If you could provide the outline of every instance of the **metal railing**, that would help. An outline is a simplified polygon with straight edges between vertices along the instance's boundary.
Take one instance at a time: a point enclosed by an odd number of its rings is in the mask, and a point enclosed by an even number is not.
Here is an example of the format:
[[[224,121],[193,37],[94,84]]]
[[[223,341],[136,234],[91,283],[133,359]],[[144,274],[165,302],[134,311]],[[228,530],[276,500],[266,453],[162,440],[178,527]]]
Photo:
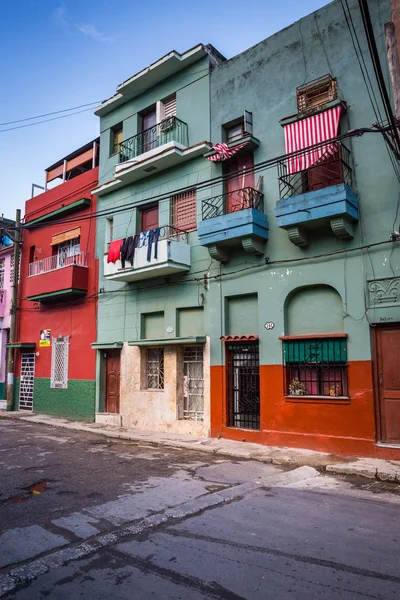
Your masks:
[[[260,192],[250,187],[246,187],[241,189],[235,190],[207,200],[203,200],[202,205],[202,219],[204,220],[250,208],[263,212],[264,208],[264,195]]]
[[[121,163],[136,157],[148,151],[153,150],[169,142],[174,141],[188,147],[188,125],[176,117],[172,116],[128,139],[123,141],[119,147],[119,162]]]
[[[333,142],[318,147],[311,150],[305,150],[287,159],[278,162],[278,174],[280,198],[284,199],[342,183],[352,186],[351,152],[342,142]],[[307,164],[310,160],[311,155],[315,161],[310,167],[301,169],[302,165]]]
[[[29,269],[28,276],[39,275],[62,268],[74,265],[85,267],[87,267],[87,253],[83,251],[73,256],[58,255],[54,255],[29,264]]]

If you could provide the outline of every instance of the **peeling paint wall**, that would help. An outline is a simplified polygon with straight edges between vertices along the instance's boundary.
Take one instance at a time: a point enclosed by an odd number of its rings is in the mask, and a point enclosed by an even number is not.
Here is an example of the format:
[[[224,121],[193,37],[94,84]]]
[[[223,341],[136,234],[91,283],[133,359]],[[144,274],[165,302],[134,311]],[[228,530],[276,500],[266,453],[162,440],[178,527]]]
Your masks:
[[[205,436],[209,434],[210,426],[210,362],[209,339],[204,346],[204,421],[197,421],[178,419],[178,406],[183,404],[183,348],[178,345],[164,346],[164,390],[146,389],[146,348],[124,344],[121,354],[120,399],[120,410],[123,426],[139,428],[145,430],[176,433],[199,436]]]

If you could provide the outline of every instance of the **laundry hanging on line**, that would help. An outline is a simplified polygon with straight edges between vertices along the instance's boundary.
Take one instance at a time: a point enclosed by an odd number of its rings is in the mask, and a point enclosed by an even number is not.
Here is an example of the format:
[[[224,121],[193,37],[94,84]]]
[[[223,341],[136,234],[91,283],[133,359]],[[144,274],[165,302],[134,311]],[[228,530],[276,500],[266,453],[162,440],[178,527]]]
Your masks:
[[[118,260],[120,259],[121,253],[121,248],[124,241],[125,240],[121,239],[119,240],[115,240],[110,242],[107,256],[107,263],[114,263]]]

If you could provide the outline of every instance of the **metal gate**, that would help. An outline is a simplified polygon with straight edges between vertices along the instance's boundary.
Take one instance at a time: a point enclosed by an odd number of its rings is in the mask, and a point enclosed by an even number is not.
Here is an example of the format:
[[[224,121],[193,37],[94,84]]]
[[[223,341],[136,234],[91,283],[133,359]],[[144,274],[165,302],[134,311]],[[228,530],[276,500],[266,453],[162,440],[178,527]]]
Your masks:
[[[203,363],[203,347],[184,347],[184,393],[183,418],[190,420],[204,420],[204,386]]]
[[[22,353],[21,358],[21,368],[20,387],[19,406],[19,410],[27,410],[31,411],[33,408],[33,395],[34,377],[35,357],[35,353]]]
[[[249,429],[260,429],[260,396],[259,373],[259,348],[258,343],[252,343],[246,344],[229,344],[227,351],[227,392],[228,426]]]

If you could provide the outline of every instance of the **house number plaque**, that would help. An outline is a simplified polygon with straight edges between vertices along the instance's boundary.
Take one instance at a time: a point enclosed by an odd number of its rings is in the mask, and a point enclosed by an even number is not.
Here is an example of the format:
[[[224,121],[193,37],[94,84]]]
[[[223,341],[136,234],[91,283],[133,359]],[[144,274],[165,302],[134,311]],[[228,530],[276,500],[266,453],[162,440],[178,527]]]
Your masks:
[[[266,330],[271,330],[275,327],[275,323],[274,323],[270,321],[269,321],[265,323],[264,326]]]

